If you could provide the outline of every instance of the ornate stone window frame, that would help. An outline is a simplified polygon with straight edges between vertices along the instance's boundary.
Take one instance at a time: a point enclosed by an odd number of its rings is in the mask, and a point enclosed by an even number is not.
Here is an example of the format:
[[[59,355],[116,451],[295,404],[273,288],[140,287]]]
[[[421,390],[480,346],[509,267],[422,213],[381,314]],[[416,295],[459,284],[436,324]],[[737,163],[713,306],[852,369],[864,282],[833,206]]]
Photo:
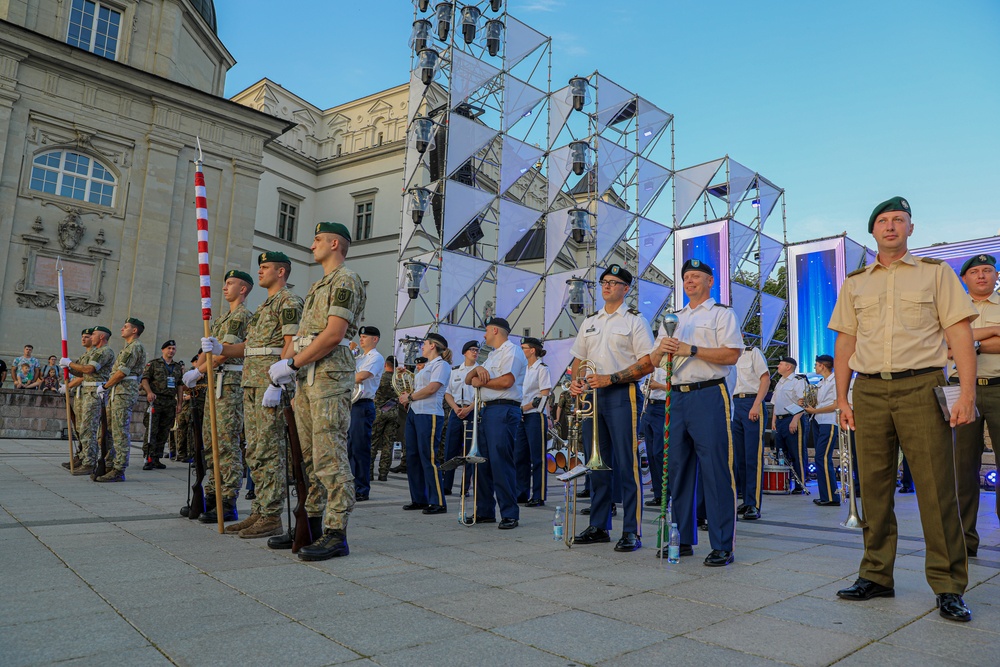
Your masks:
[[[109,9],[119,12],[121,17],[118,40],[114,61],[119,62],[127,62],[133,34],[135,32],[136,10],[139,0],[94,0]],[[64,43],[68,44],[69,29],[72,12],[72,0],[65,2],[60,2],[62,15],[59,19]],[[89,53],[94,53],[82,47],[73,46]]]

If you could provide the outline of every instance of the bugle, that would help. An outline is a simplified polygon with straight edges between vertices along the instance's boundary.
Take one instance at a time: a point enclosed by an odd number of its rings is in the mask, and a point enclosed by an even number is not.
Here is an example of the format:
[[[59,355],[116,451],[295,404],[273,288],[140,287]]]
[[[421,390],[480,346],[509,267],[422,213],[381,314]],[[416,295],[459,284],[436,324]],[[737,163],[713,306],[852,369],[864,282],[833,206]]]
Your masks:
[[[854,462],[850,446],[850,431],[841,426],[841,412],[838,408],[835,412],[838,431],[838,439],[840,467],[841,494],[846,494],[848,510],[848,516],[840,525],[845,528],[860,529],[867,527],[867,523],[861,518],[854,490]]]

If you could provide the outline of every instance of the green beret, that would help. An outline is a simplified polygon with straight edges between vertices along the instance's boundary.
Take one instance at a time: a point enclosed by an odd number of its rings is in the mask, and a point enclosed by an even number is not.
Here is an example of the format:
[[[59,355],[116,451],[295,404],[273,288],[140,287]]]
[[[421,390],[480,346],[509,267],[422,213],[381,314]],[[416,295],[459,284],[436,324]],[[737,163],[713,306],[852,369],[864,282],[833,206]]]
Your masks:
[[[278,251],[265,251],[260,254],[258,258],[258,266],[264,263],[282,263],[291,264],[291,262],[287,255]]]
[[[126,319],[126,324],[131,324],[141,330],[144,330],[145,326],[143,322],[137,318],[131,317]]]
[[[321,222],[316,225],[314,234],[325,233],[331,233],[339,235],[345,238],[350,242],[353,240],[346,226],[340,223],[330,222]]]
[[[110,329],[104,326],[98,326],[91,329],[91,333],[98,332],[98,331],[103,332],[110,336],[112,332],[111,331]]]
[[[889,211],[903,211],[912,216],[911,208],[906,199],[896,196],[877,205],[873,211],[869,219],[868,228],[869,233],[873,233],[874,224],[876,219],[881,213]]]
[[[86,328],[81,331],[81,335],[89,335],[93,333],[94,329],[92,328]]]
[[[991,255],[981,254],[969,258],[962,266],[960,272],[960,276],[964,276],[967,271],[973,267],[987,265],[995,268],[997,260]]]
[[[255,285],[254,281],[252,277],[247,273],[239,270],[233,269],[226,273],[224,279],[227,280],[230,278],[236,278],[242,280],[247,283],[252,287]]]

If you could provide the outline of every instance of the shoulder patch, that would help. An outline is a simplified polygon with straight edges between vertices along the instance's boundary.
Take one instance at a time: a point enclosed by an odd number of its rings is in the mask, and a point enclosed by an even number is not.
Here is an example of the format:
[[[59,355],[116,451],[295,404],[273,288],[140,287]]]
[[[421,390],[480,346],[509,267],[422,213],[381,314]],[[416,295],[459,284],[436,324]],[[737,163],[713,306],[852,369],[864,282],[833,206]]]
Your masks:
[[[282,325],[293,324],[298,323],[299,319],[299,314],[296,308],[285,308],[281,310],[280,317],[280,321]]]
[[[640,311],[634,308],[629,308],[628,307],[627,312],[633,315],[641,315]]]
[[[865,272],[867,267],[861,267],[849,273],[848,273],[846,277],[852,277],[856,275],[859,275]]]
[[[334,290],[332,301],[333,306],[342,307],[348,309],[352,309],[354,300],[354,293],[349,288],[339,287]]]
[[[718,302],[714,303],[714,307],[731,308],[732,308],[732,306]]]
[[[238,334],[239,332],[241,323],[237,320],[234,320],[229,323],[228,332],[232,334]]]
[[[920,257],[920,261],[927,263],[932,264],[938,265],[943,263],[943,260],[935,258],[925,257]]]

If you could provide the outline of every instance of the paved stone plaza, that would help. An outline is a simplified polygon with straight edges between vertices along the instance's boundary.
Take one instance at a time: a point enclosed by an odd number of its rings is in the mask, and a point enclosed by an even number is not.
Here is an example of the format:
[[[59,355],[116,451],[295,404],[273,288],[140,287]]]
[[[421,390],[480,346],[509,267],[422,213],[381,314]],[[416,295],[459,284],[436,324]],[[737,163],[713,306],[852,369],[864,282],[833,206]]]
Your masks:
[[[370,501],[358,505],[349,523],[350,557],[312,564],[301,563],[288,552],[269,552],[264,541],[217,535],[215,526],[182,519],[176,513],[185,500],[186,465],[171,462],[167,470],[144,472],[134,452],[126,483],[100,485],[69,476],[58,464],[67,458],[65,441],[0,440],[0,662],[5,667],[42,664],[313,665],[694,665],[996,665],[1000,640],[1000,539],[991,493],[983,496],[981,557],[970,562],[970,589],[965,597],[975,613],[971,624],[941,620],[923,575],[923,549],[914,496],[896,496],[900,535],[895,598],[855,604],[836,600],[833,592],[855,578],[860,555],[860,533],[839,528],[843,511],[815,507],[807,497],[765,497],[762,521],[738,524],[735,565],[709,569],[700,564],[709,547],[702,545],[679,565],[660,565],[654,557],[655,513],[646,512],[645,548],[634,554],[615,554],[611,544],[568,549],[550,538],[554,497],[545,508],[523,509],[519,529],[503,533],[494,526],[460,527],[454,497],[448,516],[425,516],[399,509],[408,498],[404,476],[373,484]]]

